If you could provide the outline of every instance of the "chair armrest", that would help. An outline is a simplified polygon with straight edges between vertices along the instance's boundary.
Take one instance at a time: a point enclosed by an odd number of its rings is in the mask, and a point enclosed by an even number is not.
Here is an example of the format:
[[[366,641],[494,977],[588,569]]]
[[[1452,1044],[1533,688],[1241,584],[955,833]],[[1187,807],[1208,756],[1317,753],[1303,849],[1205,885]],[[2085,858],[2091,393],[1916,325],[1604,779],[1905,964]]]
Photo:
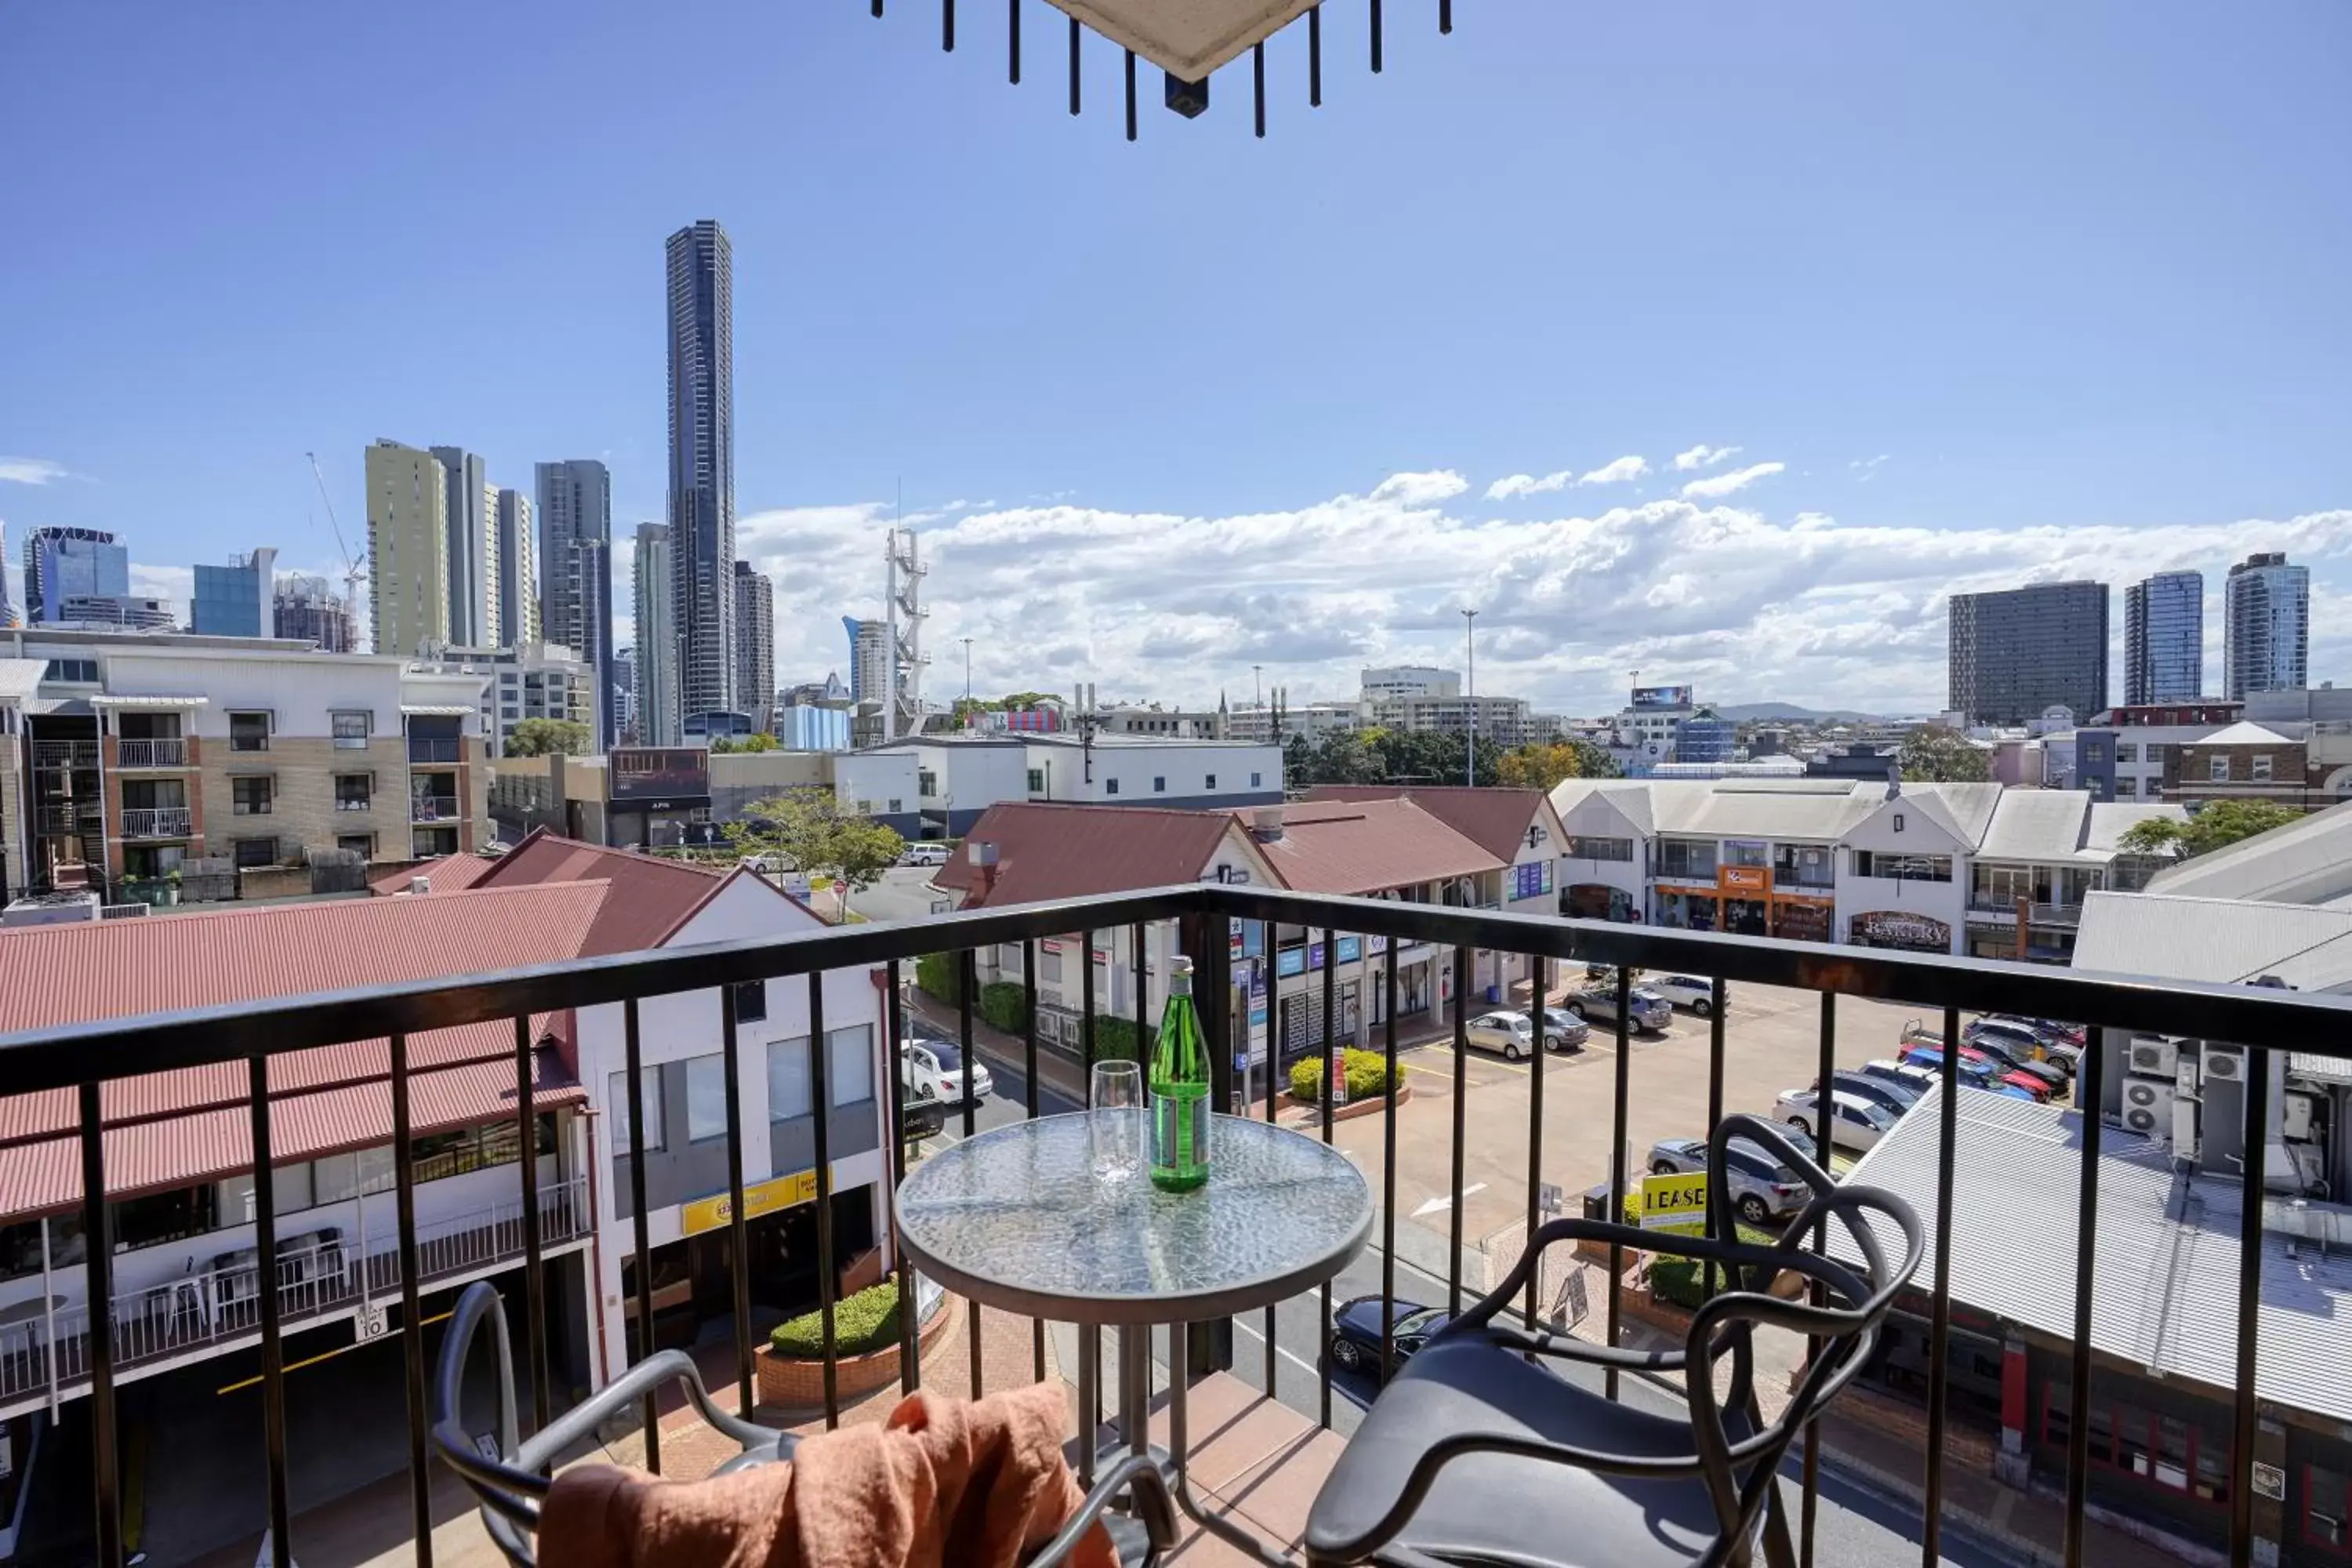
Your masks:
[[[1175,1505],[1158,1461],[1148,1454],[1130,1454],[1100,1478],[1077,1510],[1056,1534],[1022,1564],[1022,1568],[1058,1568],[1118,1496],[1132,1489],[1140,1492],[1154,1491],[1171,1514]]]

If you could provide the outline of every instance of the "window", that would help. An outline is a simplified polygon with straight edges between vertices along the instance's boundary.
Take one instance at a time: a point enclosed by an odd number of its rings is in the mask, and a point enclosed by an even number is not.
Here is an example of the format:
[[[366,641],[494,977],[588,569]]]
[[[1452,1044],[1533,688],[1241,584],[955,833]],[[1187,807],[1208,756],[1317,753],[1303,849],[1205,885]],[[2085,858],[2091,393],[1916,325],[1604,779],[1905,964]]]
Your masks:
[[[2269,782],[2273,776],[2273,759],[2268,753],[2251,758],[2251,777],[2257,782]]]
[[[736,984],[732,988],[738,1023],[758,1022],[767,1018],[765,980],[752,980]]]
[[[335,806],[338,811],[360,811],[369,809],[372,804],[373,774],[336,774],[334,781]]]
[[[1048,942],[1040,946],[1040,980],[1059,984],[1062,978],[1062,953],[1059,942]]]
[[[118,1253],[199,1235],[219,1228],[216,1185],[208,1183],[203,1186],[182,1188],[128,1199],[113,1205],[114,1246]]]
[[[1045,790],[1045,770],[1041,768],[1029,768],[1027,772],[1027,792],[1033,795],[1043,794]],[[929,794],[929,790],[926,788],[923,793]]]
[[[1104,782],[1104,792],[1106,795],[1117,795],[1118,792],[1118,781],[1115,778],[1107,777]]]
[[[336,836],[336,847],[341,850],[358,854],[363,859],[373,859],[375,837],[372,834],[347,834]]]
[[[890,797],[887,804],[888,813],[895,815],[903,813],[902,797]]]
[[[1204,775],[1204,789],[1213,792],[1217,787],[1217,776],[1213,773]]]
[[[272,1174],[271,1192],[274,1213],[282,1215],[315,1206],[321,1200],[316,1196],[313,1163],[303,1163],[275,1167]],[[257,1219],[254,1174],[248,1171],[220,1181],[215,1211],[223,1226],[253,1223]],[[351,1179],[343,1167],[352,1158],[345,1155],[330,1173],[337,1183]]]
[[[2082,742],[2080,749],[2082,762],[2088,763],[2100,763],[2105,760],[2105,750],[2103,742],[2089,741]]]
[[[1250,786],[1255,789],[1262,787],[1262,774],[1257,772],[1252,772],[1250,775]]]
[[[767,1049],[767,1088],[770,1121],[776,1122],[808,1116],[811,1112],[808,1041],[805,1037],[769,1043]]]
[[[1853,851],[1853,875],[1906,881],[1948,882],[1952,881],[1952,858],[1948,856],[1916,855],[1857,849]]]
[[[47,682],[81,684],[98,684],[100,679],[97,661],[93,659],[53,658],[49,662],[42,679]]]
[[[2181,1418],[2101,1400],[2095,1392],[2089,1408],[2087,1447],[2092,1463],[2139,1478],[2158,1489],[2222,1506],[2229,1499],[2231,1438],[2226,1431],[2210,1430]],[[2071,1436],[2071,1384],[2053,1381],[2043,1389],[2042,1438],[2051,1445],[2063,1447]],[[2311,1503],[2306,1487],[2306,1529]],[[2340,1488],[2334,1500],[2343,1501]]]
[[[2343,1552],[2352,1552],[2352,1526],[2347,1523],[2352,1517],[2352,1486],[2345,1474],[2315,1465],[2305,1466],[2302,1502],[2302,1539],[2306,1542]]]
[[[266,868],[276,864],[278,858],[278,843],[274,837],[241,837],[232,841],[234,865],[238,869]]]
[[[666,1122],[660,1068],[655,1067],[640,1067],[640,1093],[646,1121],[645,1148],[656,1151],[664,1148]],[[614,1072],[608,1078],[608,1112],[611,1127],[611,1146],[615,1155],[628,1152],[635,1145],[630,1118],[625,1072]]]
[[[728,1131],[725,1068],[723,1055],[714,1054],[688,1059],[685,1065],[689,1142],[700,1142],[724,1137]]]
[[[0,1227],[0,1279],[11,1279],[40,1274],[43,1267],[43,1226],[38,1220]],[[81,1264],[86,1258],[79,1210],[49,1215],[47,1222],[48,1263],[51,1268]]]
[[[1629,838],[1570,836],[1566,839],[1563,853],[1569,858],[1601,861],[1631,862],[1633,858],[1634,841]]]
[[[1727,841],[1723,847],[1723,863],[1733,867],[1759,868],[1769,865],[1771,860],[1770,845],[1761,841]]]
[[[2150,765],[2160,770],[2167,748],[2162,743],[2149,742],[2145,749],[2145,760]]]
[[[2138,749],[2137,743],[2118,742],[2116,746],[2116,761],[2120,763],[2137,763],[2138,759]]]
[[[1155,793],[1165,793],[1166,782],[1164,775],[1155,775],[1153,779],[1153,789]]]
[[[1664,839],[1660,841],[1658,876],[1712,879],[1716,871],[1716,845],[1710,840]]]
[[[273,779],[268,775],[234,777],[230,780],[233,804],[233,816],[269,815],[271,811]]]
[[[2209,777],[2211,782],[2228,782],[2231,777],[2230,757],[2225,753],[2219,753],[2209,757]]]
[[[365,711],[350,710],[331,712],[331,726],[333,746],[338,749],[364,749],[367,744],[372,725],[372,714]]]
[[[866,1103],[875,1099],[874,1068],[870,1026],[853,1026],[828,1031],[828,1096],[831,1105],[836,1109]]]
[[[268,750],[270,727],[270,715],[264,710],[229,713],[230,744],[232,752],[263,752]]]
[[[1538,861],[1521,863],[1513,866],[1514,886],[1511,896],[1516,901],[1549,894],[1553,889],[1553,867],[1549,858]]]
[[[937,776],[932,770],[919,770],[919,794],[923,796],[933,796],[939,794]],[[1040,787],[1036,781],[1039,775],[1038,770],[1031,770],[1031,787],[1033,791]]]

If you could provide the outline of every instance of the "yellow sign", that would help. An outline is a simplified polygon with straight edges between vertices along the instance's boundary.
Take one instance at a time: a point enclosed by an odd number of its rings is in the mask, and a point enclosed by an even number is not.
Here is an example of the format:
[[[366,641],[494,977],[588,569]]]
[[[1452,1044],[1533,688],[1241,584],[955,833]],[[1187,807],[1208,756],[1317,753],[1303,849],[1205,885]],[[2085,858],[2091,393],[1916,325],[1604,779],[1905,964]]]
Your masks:
[[[811,1169],[750,1185],[743,1190],[746,1221],[814,1199],[816,1194],[816,1173]],[[730,1225],[732,1219],[730,1194],[723,1193],[684,1205],[681,1210],[682,1235],[691,1236]]]
[[[1688,1235],[1705,1234],[1707,1202],[1706,1172],[1647,1175],[1642,1182],[1640,1210],[1642,1228]]]

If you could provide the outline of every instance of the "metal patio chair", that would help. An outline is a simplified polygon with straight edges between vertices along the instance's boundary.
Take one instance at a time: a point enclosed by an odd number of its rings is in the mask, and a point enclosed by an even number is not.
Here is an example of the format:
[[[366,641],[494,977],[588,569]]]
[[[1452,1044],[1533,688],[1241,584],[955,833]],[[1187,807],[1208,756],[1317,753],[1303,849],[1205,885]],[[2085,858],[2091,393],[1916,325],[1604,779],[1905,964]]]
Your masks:
[[[1760,1554],[1774,1568],[1795,1568],[1775,1480],[1789,1443],[1867,1363],[1885,1314],[1923,1257],[1923,1227],[1906,1202],[1880,1189],[1839,1184],[1767,1121],[1734,1114],[1713,1130],[1708,1158],[1710,1214],[1730,1225],[1727,1148],[1735,1136],[1761,1145],[1800,1173],[1814,1195],[1774,1246],[1664,1234],[1579,1217],[1544,1225],[1507,1279],[1403,1363],[1348,1444],[1313,1504],[1303,1544],[1311,1565],[1375,1562],[1404,1568],[1464,1563],[1580,1568],[1745,1568]],[[1641,1353],[1504,1322],[1545,1247],[1581,1238],[1719,1265],[1727,1287],[1695,1312],[1684,1351]],[[1778,1421],[1764,1422],[1754,1394],[1752,1335],[1759,1324],[1816,1338],[1821,1343]],[[1627,1373],[1685,1372],[1684,1410],[1666,1415],[1612,1401],[1542,1364],[1550,1358]],[[1860,1269],[1801,1249],[1816,1221],[1836,1221],[1864,1261]],[[1768,1289],[1786,1270],[1823,1286],[1824,1306],[1781,1300]],[[1900,1262],[1891,1267],[1877,1221],[1900,1234]],[[1714,1373],[1727,1354],[1732,1374],[1719,1399]]]

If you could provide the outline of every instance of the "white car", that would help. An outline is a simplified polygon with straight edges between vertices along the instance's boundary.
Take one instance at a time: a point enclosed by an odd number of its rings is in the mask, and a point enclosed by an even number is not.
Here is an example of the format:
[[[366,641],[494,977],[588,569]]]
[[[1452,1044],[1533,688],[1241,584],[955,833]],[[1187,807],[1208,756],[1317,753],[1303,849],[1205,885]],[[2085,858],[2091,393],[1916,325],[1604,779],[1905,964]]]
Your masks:
[[[927,1091],[945,1106],[961,1107],[966,1100],[964,1058],[958,1043],[933,1037],[902,1040],[900,1044],[901,1080],[918,1099]],[[974,1103],[986,1100],[992,1092],[992,1080],[987,1067],[974,1059],[970,1068],[971,1094]]]
[[[1826,1141],[1827,1144],[1865,1151],[1895,1125],[1896,1117],[1881,1105],[1846,1091],[1834,1090]],[[1781,1094],[1775,1104],[1778,1116],[1794,1129],[1818,1138],[1821,1118],[1817,1094],[1811,1089],[1791,1089]]]
[[[899,864],[910,867],[943,867],[950,859],[949,848],[944,844],[932,841],[908,843],[899,858]]]
[[[1469,1020],[1465,1026],[1468,1042],[1474,1047],[1500,1052],[1507,1060],[1518,1060],[1534,1053],[1534,1029],[1526,1015],[1513,1012],[1497,1011],[1482,1015]]]
[[[1646,976],[1643,982],[1644,987],[1663,996],[1673,1005],[1686,1008],[1698,1016],[1710,1016],[1714,1007],[1714,983],[1707,978],[1683,974],[1670,974],[1662,976]],[[1727,985],[1725,998],[1727,1005],[1729,998]]]

